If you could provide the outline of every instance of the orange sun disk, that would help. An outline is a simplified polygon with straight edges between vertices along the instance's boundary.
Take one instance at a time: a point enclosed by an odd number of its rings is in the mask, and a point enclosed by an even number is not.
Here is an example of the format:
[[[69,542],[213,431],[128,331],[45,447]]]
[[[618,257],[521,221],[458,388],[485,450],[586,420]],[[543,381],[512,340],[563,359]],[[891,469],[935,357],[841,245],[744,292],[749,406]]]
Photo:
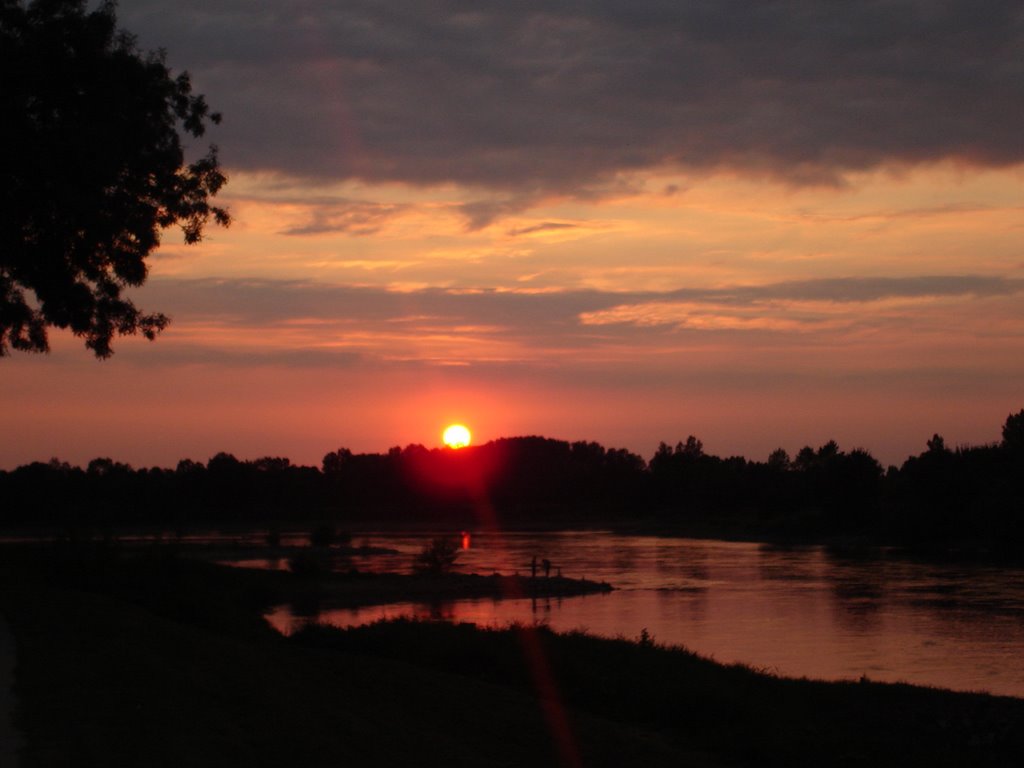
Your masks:
[[[471,440],[471,434],[468,428],[460,424],[452,424],[444,430],[442,439],[446,446],[453,449],[457,449],[465,447],[469,445]]]

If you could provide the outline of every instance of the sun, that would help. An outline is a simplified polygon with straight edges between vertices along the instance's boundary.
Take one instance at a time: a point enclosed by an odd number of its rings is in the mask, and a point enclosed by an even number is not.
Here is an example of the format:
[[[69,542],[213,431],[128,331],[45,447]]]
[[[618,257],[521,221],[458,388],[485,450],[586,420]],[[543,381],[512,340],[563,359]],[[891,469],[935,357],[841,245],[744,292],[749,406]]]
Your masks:
[[[443,433],[443,441],[446,446],[453,449],[457,449],[465,447],[469,445],[471,440],[471,434],[468,428],[460,424],[452,424],[445,429]]]

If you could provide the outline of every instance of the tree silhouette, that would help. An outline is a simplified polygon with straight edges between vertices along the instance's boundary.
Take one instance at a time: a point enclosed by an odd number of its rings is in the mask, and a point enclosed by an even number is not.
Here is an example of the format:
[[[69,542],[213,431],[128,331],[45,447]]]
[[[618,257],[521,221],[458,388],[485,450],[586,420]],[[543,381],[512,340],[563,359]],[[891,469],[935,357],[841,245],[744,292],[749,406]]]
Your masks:
[[[791,465],[789,454],[781,447],[774,450],[768,457],[768,465],[774,469],[782,471],[790,469]]]
[[[704,453],[696,437],[672,445],[662,442],[649,463],[623,449],[607,449],[595,442],[569,442],[534,436],[501,439],[457,451],[412,445],[378,454],[356,454],[343,447],[324,456],[323,470],[271,456],[242,461],[229,453],[218,453],[205,464],[183,458],[174,469],[138,468],[104,457],[93,459],[84,470],[55,459],[0,472],[0,525],[30,525],[33,530],[65,525],[68,531],[108,530],[112,526],[252,525],[271,530],[310,530],[310,520],[323,522],[326,544],[334,532],[359,524],[413,522],[450,530],[481,523],[474,512],[481,497],[499,522],[572,527],[641,518],[686,525],[711,536],[717,531],[795,541],[842,537],[934,550],[939,546],[1020,559],[1024,551],[1023,413],[1008,416],[1002,443],[950,448],[938,433],[927,441],[927,450],[886,471],[866,449],[841,450],[835,441],[801,449],[790,463],[785,449],[777,449],[763,462]],[[460,550],[451,538],[429,543],[414,564],[423,573],[442,573],[451,568]]]
[[[140,53],[132,36],[117,28],[113,1],[87,12],[84,0],[0,0],[0,138],[4,147],[0,163],[0,356],[11,350],[49,351],[47,327],[70,328],[100,359],[110,356],[112,336],[139,333],[152,340],[169,322],[163,314],[144,314],[121,294],[125,287],[142,285],[147,275],[146,257],[158,246],[163,228],[180,225],[187,243],[198,242],[209,219],[227,226],[228,212],[209,203],[225,182],[214,145],[201,158],[186,163],[179,129],[193,137],[203,136],[207,122],[220,122],[201,95],[193,95],[188,73],[172,76],[161,53]]]
[[[1002,446],[1007,449],[1015,453],[1024,453],[1024,409],[1014,414],[1010,414],[1007,418],[1002,429]]]
[[[452,569],[459,553],[458,547],[451,539],[443,537],[436,537],[423,547],[420,553],[416,556],[413,568],[416,573],[438,576],[449,573]]]
[[[941,455],[948,454],[949,450],[945,444],[944,438],[936,432],[931,439],[927,441],[927,446],[929,454]]]

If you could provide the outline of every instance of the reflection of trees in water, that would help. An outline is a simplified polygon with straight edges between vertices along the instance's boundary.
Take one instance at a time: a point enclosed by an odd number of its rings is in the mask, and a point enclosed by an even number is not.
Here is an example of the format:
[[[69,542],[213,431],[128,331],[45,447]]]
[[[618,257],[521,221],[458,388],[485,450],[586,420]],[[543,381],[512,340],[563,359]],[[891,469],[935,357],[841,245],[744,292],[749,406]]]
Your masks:
[[[655,551],[654,558],[654,570],[660,574],[672,574],[691,581],[704,582],[710,579],[709,554],[705,547],[697,546],[681,546],[673,544],[668,546],[658,546]]]
[[[668,623],[680,622],[686,624],[703,622],[707,616],[709,600],[709,585],[711,578],[711,567],[714,557],[705,544],[674,543],[667,546],[657,546],[654,557],[655,569],[659,574],[673,576],[669,585],[657,588],[657,607],[662,621]]]
[[[881,627],[883,614],[881,603],[869,598],[844,595],[841,589],[833,593],[835,600],[831,603],[837,624],[844,629],[860,634],[878,631]]]
[[[438,599],[432,600],[423,604],[424,615],[431,620],[438,621],[455,621],[455,605],[452,600]]]
[[[637,561],[639,549],[636,545],[618,539],[613,550],[613,564],[616,569],[621,572],[627,572],[636,570]]]
[[[826,552],[822,576],[832,598],[831,605],[837,624],[853,632],[877,632],[885,615],[893,615],[915,627],[915,632],[954,643],[1018,643],[1024,641],[1024,568],[965,562],[930,562],[901,558],[879,550],[847,550]]]
[[[531,597],[531,613],[535,615],[539,613],[546,614],[551,614],[553,605],[560,609],[562,605],[562,598],[559,596],[553,599],[548,596],[539,598],[535,597]]]
[[[757,569],[759,577],[766,581],[797,581],[811,583],[819,581],[822,577],[822,559],[818,554],[818,546],[792,546],[776,544],[760,544],[757,549],[758,556]]]
[[[988,566],[937,566],[931,568],[919,578],[902,586],[897,597],[902,604],[939,621],[934,629],[935,633],[950,636],[961,636],[966,632],[973,636],[984,637],[992,633],[994,621],[1008,627],[1013,635],[1020,636],[1024,631],[1024,571],[1019,568],[1007,569]]]
[[[658,609],[662,619],[670,625],[677,621],[687,624],[703,622],[708,615],[709,594],[710,590],[704,584],[671,589],[663,588],[656,591],[658,598]]]
[[[1024,630],[1020,623],[1024,617],[1024,573],[986,566],[953,566],[887,559],[883,557],[830,557],[825,572],[837,618],[842,625],[859,631],[876,628],[885,609],[895,606],[928,623],[928,632],[953,639],[982,638],[990,634],[991,622],[998,621],[1013,627],[1012,634],[1020,636]]]
[[[876,631],[881,627],[884,607],[888,599],[887,588],[888,578],[884,561],[857,559],[853,560],[831,556],[825,560],[823,572],[833,599],[831,605],[837,624],[851,632],[862,633]]]
[[[898,598],[902,604],[918,610],[937,613],[948,613],[959,611],[988,614],[998,612],[1005,599],[992,593],[992,584],[984,585],[979,573],[957,568],[926,566],[922,573],[906,578],[900,586]]]
[[[1018,636],[1024,633],[1024,570],[999,568],[989,566],[933,564],[877,558],[836,558],[829,558],[826,574],[839,619],[845,624],[852,620],[854,628],[864,628],[866,620],[873,626],[877,624],[879,614],[888,606],[897,605],[929,623],[929,633],[952,638],[984,638],[991,635],[992,622],[998,622],[1011,629],[1011,634]]]

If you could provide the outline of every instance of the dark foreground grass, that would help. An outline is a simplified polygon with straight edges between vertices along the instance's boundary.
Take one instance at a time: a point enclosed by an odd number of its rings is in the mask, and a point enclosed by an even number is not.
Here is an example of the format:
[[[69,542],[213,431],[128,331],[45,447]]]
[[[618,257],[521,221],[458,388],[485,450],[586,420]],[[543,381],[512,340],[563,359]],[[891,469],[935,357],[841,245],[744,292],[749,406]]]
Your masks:
[[[2,553],[0,608],[10,621],[18,646],[16,690],[20,703],[19,722],[28,743],[23,762],[27,767],[74,766],[275,766],[540,766],[565,764],[550,728],[548,708],[531,692],[401,661],[290,643],[269,629],[258,614],[265,601],[281,599],[282,579],[174,558],[159,550],[123,557],[100,551],[61,551],[38,549]],[[581,765],[617,767],[630,764],[713,766],[723,765],[646,731],[581,712],[566,713]]]
[[[520,766],[557,764],[542,710],[527,692],[396,661],[223,635],[165,619],[135,605],[101,595],[48,590],[16,590],[6,601],[19,646],[17,693],[23,705],[20,721],[29,747],[24,759],[27,766],[274,766]],[[716,765],[707,761],[695,762],[654,736],[588,715],[572,717],[586,765],[617,766],[631,764],[634,758],[647,765]]]
[[[542,627],[479,628],[468,624],[398,620],[344,630],[323,626],[310,626],[291,637],[291,642],[306,647],[330,648],[404,661],[525,691],[532,685],[528,659],[522,652],[525,634],[542,648],[554,678],[570,706],[616,722],[628,723],[663,736],[666,740],[750,765],[807,766],[1024,766],[1024,700],[909,686],[863,682],[834,683],[778,678],[738,665],[724,666],[681,649],[663,648],[652,643],[602,639],[580,633],[557,634]]]
[[[439,623],[396,622],[344,631],[313,627],[287,640],[269,630],[258,613],[292,581],[182,560],[158,550],[126,558],[101,552],[4,553],[0,607],[9,618],[18,643],[17,692],[21,702],[20,722],[28,743],[26,766],[374,766],[383,765],[564,766],[574,753],[585,766],[713,766],[736,765],[821,766],[1018,766],[1024,764],[1024,701],[872,683],[829,684],[777,679],[650,645],[556,634],[529,626],[496,631]],[[552,725],[561,722],[551,696],[564,702],[568,742],[553,737]]]

